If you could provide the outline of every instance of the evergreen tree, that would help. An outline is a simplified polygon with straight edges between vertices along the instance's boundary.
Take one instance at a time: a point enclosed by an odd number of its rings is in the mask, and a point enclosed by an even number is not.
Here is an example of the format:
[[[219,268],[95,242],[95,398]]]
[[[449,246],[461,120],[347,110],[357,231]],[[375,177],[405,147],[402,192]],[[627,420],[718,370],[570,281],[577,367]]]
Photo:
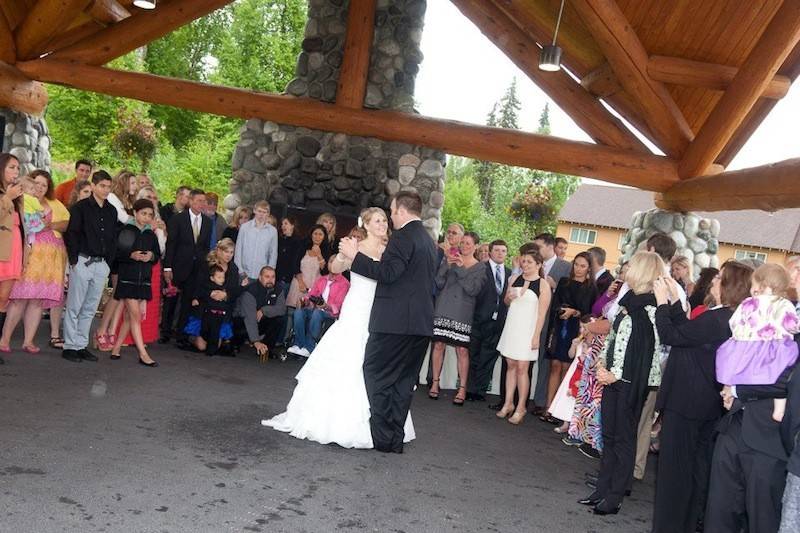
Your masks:
[[[504,94],[499,103],[499,114],[497,126],[508,129],[519,129],[519,113],[521,109],[521,104],[518,97],[517,90],[517,83],[516,78],[513,78],[511,83]]]
[[[540,115],[539,122],[539,127],[537,133],[544,135],[550,135],[551,132],[549,116],[549,103],[546,102],[544,107]]]

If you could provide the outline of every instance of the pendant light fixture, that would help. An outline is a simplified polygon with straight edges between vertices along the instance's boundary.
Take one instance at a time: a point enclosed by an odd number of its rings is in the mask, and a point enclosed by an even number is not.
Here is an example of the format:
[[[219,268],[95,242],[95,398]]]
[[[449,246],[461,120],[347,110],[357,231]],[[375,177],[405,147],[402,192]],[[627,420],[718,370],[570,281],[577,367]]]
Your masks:
[[[558,33],[562,16],[565,3],[565,0],[561,0],[560,7],[556,23],[552,44],[546,45],[543,46],[540,52],[539,65],[539,69],[545,71],[558,71],[560,68],[560,62],[562,50],[556,43]]]
[[[156,0],[134,0],[133,5],[142,9],[150,10],[155,9],[156,5]]]

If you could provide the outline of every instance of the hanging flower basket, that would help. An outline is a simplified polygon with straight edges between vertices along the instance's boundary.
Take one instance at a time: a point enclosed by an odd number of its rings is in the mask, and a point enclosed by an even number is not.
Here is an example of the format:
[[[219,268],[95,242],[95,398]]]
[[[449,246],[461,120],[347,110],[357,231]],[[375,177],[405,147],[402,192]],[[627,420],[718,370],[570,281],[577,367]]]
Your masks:
[[[552,195],[548,188],[542,185],[536,184],[530,184],[524,191],[516,194],[509,207],[509,213],[513,216],[519,218],[525,218],[536,222],[549,217],[553,216]]]

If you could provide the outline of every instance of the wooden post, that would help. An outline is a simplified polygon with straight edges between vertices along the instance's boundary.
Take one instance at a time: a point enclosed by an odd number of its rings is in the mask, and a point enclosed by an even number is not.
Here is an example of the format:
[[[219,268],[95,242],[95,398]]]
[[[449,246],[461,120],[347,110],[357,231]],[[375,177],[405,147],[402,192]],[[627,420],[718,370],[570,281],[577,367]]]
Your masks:
[[[697,136],[684,155],[678,167],[682,179],[704,174],[709,165],[715,161],[741,124],[753,106],[772,80],[784,61],[800,40],[800,0],[786,0],[775,14],[759,40],[721,98],[698,132]]]
[[[779,209],[800,207],[800,157],[772,164],[684,180],[656,197],[656,205],[664,209],[680,211],[699,210],[709,211],[755,209],[774,211]]]
[[[39,116],[43,113],[47,105],[48,97],[46,90],[43,84],[30,79],[13,66],[0,61],[0,107],[5,107],[17,111]]]
[[[17,50],[17,54],[20,59],[28,59],[36,56],[36,52],[61,31],[80,13],[88,6],[91,0],[38,0],[15,33],[15,38]]]
[[[342,65],[340,71],[336,99],[337,104],[352,108],[361,108],[364,102],[370,59],[370,51],[373,43],[376,0],[351,0],[349,6],[347,28]]]
[[[318,101],[217,86],[142,73],[126,72],[56,60],[44,59],[18,64],[18,68],[33,79],[64,85],[109,95],[132,98],[151,103],[179,107],[196,111],[241,118],[255,117],[292,125],[426,146],[454,154],[513,165],[598,178],[615,183],[662,191],[677,182],[675,162],[664,157],[542,135],[422,117],[411,114],[380,110],[354,109]]]
[[[70,60],[91,65],[101,65],[108,62],[167,34],[175,29],[188,23],[232,2],[232,0],[173,0],[164,4],[159,4],[157,9],[149,11],[141,11],[94,34],[78,42],[51,54],[51,57]]]
[[[621,86],[635,99],[642,103],[643,116],[654,133],[658,136],[660,148],[669,155],[674,157],[682,154],[693,137],[693,133],[682,113],[663,84],[652,79],[647,72],[648,54],[620,9],[614,0],[573,0],[571,4],[605,55]]]
[[[566,73],[562,70],[555,72],[544,72],[538,69],[539,47],[528,35],[507,20],[505,14],[490,3],[482,0],[451,0],[454,5],[468,18],[491,40],[558,105],[595,141],[602,144],[649,153],[643,143],[618,119],[605,109],[600,101],[590,94]]]

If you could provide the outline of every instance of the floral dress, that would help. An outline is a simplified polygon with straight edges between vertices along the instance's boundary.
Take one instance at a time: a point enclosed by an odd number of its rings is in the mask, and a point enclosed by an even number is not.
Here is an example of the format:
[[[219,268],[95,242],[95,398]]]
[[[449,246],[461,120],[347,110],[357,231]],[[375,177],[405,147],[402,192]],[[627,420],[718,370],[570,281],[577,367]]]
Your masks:
[[[575,404],[572,417],[570,421],[568,433],[570,437],[581,440],[597,451],[602,451],[601,414],[601,403],[603,387],[597,380],[596,373],[596,365],[600,363],[605,339],[605,335],[596,335],[590,346],[589,350],[584,351],[578,363],[582,371],[575,397]]]

